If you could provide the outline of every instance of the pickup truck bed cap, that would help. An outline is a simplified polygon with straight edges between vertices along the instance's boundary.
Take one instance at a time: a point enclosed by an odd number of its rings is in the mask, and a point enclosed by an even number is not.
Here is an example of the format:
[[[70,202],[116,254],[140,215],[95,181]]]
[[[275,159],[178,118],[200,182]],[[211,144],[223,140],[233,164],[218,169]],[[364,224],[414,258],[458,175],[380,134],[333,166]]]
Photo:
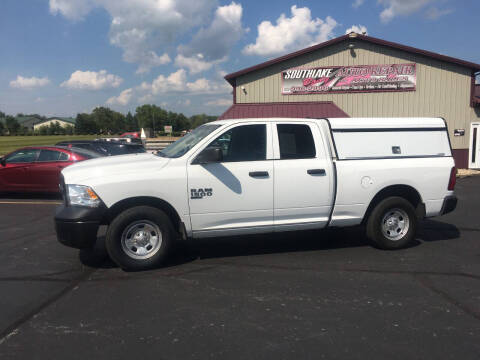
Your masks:
[[[328,120],[332,129],[332,130],[347,129],[374,129],[378,128],[385,129],[426,128],[446,128],[445,121],[441,118],[329,118]]]

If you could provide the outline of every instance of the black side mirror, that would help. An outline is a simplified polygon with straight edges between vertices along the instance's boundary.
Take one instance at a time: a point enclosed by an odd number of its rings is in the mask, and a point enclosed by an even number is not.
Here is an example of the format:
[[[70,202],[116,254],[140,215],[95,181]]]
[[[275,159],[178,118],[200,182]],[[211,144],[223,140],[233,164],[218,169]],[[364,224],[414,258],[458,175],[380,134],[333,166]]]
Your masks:
[[[204,164],[221,162],[223,159],[223,153],[221,148],[219,147],[208,147],[202,151],[195,159],[192,163],[193,164]]]
[[[1,159],[0,157],[0,165],[3,167],[7,166],[6,165],[6,159],[2,157]]]

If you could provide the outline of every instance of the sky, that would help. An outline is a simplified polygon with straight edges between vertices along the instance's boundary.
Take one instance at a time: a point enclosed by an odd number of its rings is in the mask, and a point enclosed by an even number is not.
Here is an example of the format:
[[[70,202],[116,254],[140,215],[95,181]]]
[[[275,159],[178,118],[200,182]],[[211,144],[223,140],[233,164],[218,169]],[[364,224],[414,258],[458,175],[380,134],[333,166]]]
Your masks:
[[[349,31],[364,32],[375,37],[436,52],[480,64],[480,49],[478,37],[478,15],[480,11],[480,0],[403,0],[269,1],[247,0],[224,1],[220,0],[0,0],[0,110],[8,114],[35,113],[47,116],[73,116],[81,112],[91,112],[96,106],[106,106],[121,112],[134,111],[137,106],[147,103],[187,115],[203,113],[220,116],[232,103],[232,87],[222,78],[227,74],[344,34]]]

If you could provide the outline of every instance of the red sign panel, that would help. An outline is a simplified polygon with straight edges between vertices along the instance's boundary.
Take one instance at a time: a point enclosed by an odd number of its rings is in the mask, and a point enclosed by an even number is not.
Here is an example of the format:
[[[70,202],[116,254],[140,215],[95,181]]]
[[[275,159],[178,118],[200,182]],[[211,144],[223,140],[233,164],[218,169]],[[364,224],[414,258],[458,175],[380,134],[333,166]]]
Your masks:
[[[282,94],[287,95],[303,94],[326,93],[378,92],[393,91],[414,91],[416,88],[416,64],[412,63],[408,64],[369,65],[347,66],[318,67],[314,68],[298,68],[282,71]]]

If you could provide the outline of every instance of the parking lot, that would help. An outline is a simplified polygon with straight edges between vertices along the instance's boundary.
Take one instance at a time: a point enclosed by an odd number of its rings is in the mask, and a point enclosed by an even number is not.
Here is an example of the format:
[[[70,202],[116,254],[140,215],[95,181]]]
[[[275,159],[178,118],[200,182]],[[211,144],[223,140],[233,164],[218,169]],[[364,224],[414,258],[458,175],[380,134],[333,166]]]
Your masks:
[[[145,272],[124,272],[102,256],[101,248],[93,253],[79,251],[62,246],[56,242],[52,218],[58,198],[36,196],[32,198],[4,196],[0,199],[0,359],[84,359],[104,357],[119,359],[206,359],[338,359],[479,359],[480,353],[480,176],[458,180],[456,191],[460,201],[457,210],[446,216],[425,221],[414,247],[397,251],[381,251],[367,245],[358,229],[348,229],[203,240],[191,243],[176,254],[169,267]]]

